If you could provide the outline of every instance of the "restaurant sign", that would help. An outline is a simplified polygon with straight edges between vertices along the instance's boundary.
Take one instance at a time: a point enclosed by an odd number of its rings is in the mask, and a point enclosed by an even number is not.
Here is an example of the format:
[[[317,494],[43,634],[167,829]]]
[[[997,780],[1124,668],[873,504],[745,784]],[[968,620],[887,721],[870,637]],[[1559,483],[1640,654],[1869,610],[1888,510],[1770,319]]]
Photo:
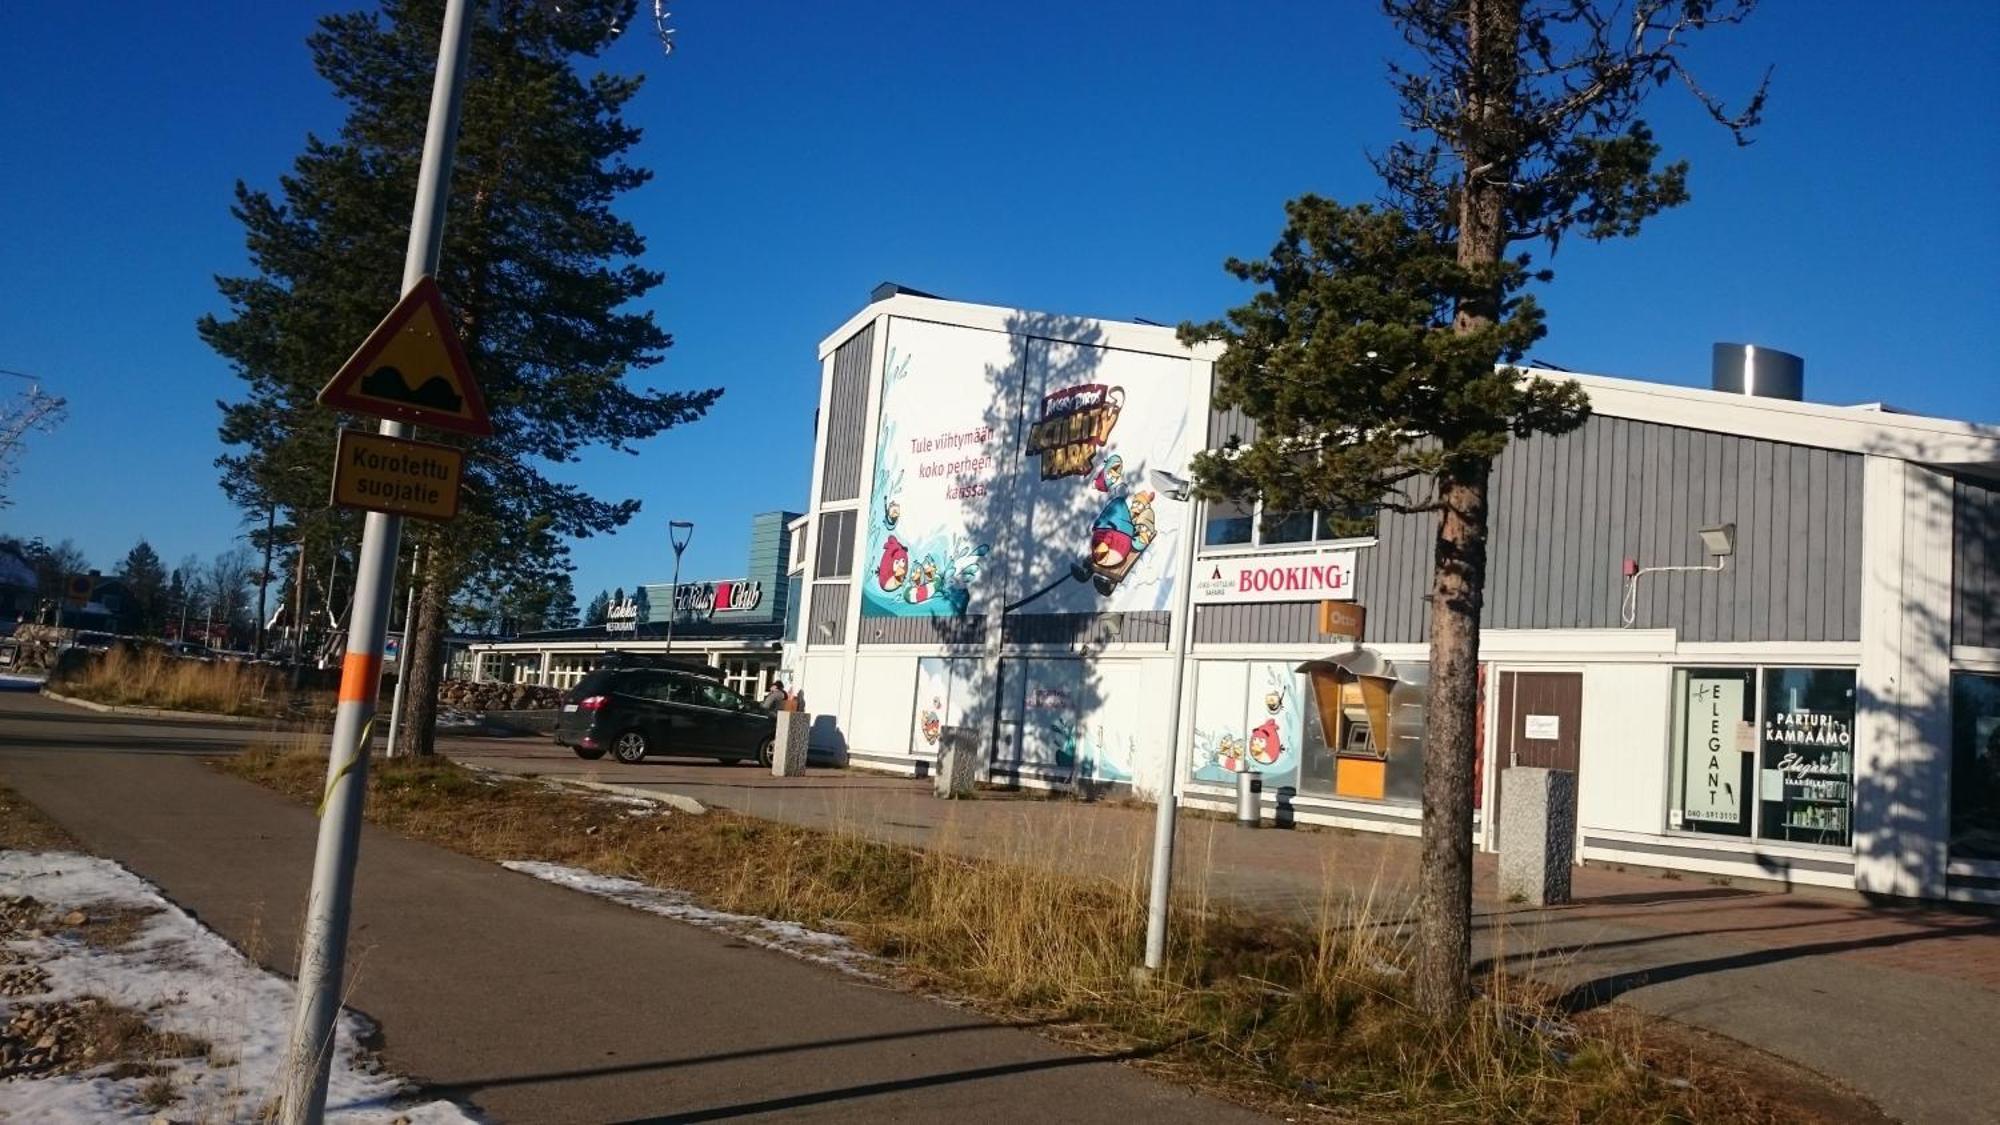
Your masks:
[[[1350,550],[1320,554],[1271,557],[1251,557],[1200,560],[1195,567],[1193,599],[1197,604],[1337,600],[1353,600],[1356,553]]]
[[[716,613],[745,612],[755,609],[761,602],[761,582],[742,579],[681,584],[675,588],[675,610],[677,616],[709,616]]]
[[[607,633],[636,633],[640,612],[640,605],[628,595],[618,602],[610,605],[607,610],[604,628]]]

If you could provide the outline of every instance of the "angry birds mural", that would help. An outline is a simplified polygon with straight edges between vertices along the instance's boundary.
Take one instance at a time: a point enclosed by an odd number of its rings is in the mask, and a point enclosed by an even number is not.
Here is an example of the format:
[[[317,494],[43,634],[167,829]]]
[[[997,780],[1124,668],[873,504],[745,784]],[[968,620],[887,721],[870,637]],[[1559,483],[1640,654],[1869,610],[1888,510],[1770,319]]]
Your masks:
[[[1203,661],[1200,667],[1196,692],[1196,716],[1192,776],[1198,782],[1232,784],[1239,770],[1259,773],[1268,789],[1293,783],[1299,763],[1304,717],[1303,697],[1289,664],[1278,662]]]

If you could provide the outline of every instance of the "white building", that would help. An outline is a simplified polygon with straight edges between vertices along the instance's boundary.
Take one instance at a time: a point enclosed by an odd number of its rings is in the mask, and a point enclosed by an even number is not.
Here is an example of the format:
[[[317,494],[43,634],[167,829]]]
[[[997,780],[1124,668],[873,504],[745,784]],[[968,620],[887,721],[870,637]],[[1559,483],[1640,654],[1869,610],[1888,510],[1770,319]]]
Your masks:
[[[921,771],[950,727],[985,746],[989,776],[1040,786],[1111,785],[1157,794],[1171,753],[1178,800],[1221,805],[1239,767],[1261,773],[1265,803],[1278,816],[1387,832],[1418,831],[1432,518],[1385,513],[1362,522],[1177,499],[1191,454],[1250,434],[1247,419],[1209,409],[1213,351],[1183,347],[1172,329],[941,301],[889,287],[825,339],[810,513],[795,525],[792,567],[803,579],[785,679],[802,687],[818,744],[868,768]],[[1579,772],[1581,857],[1908,896],[2000,901],[2000,455],[2000,430],[1945,419],[1545,371],[1584,384],[1595,413],[1576,433],[1514,442],[1495,467],[1482,663],[1481,810],[1495,808],[1497,771],[1509,764],[1559,765]],[[1332,655],[1369,673],[1325,701],[1342,712],[1328,741],[1302,661]],[[1323,603],[1365,608],[1361,642],[1320,632]],[[1494,817],[1480,817],[1479,843],[1492,847]]]

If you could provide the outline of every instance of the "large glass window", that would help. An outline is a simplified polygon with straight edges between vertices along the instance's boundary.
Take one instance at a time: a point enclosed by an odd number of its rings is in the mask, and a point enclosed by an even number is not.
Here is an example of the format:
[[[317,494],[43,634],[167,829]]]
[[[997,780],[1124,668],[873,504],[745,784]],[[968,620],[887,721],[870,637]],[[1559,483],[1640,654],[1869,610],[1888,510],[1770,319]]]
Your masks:
[[[1203,544],[1210,547],[1246,546],[1251,547],[1269,547],[1374,537],[1377,533],[1377,513],[1372,508],[1335,512],[1265,510],[1262,504],[1231,501],[1211,501],[1206,504]]]
[[[1683,669],[1676,671],[1674,754],[1674,827],[1692,831],[1747,837],[1752,834],[1757,736],[1755,723],[1757,688],[1753,669]]]
[[[856,524],[856,513],[850,510],[823,513],[820,518],[820,528],[815,576],[820,579],[841,578],[851,576]]]
[[[1956,858],[2000,860],[2000,675],[1957,673],[1952,678],[1952,749],[1950,854]]]
[[[1764,669],[1759,794],[1761,804],[1759,836],[1770,840],[1844,846],[1850,843],[1853,769],[1853,733],[1855,713],[1855,673],[1848,669],[1800,668]]]
[[[1843,847],[1851,843],[1856,675],[1852,669],[1792,667],[1752,669],[1677,669],[1675,677],[1670,828],[1684,831]]]
[[[1266,510],[1262,515],[1258,542],[1268,545],[1310,542],[1314,539],[1315,512],[1307,511],[1281,512]]]
[[[1247,545],[1253,543],[1254,514],[1253,507],[1239,502],[1225,500],[1208,502],[1204,538],[1204,544],[1211,546],[1234,545]]]

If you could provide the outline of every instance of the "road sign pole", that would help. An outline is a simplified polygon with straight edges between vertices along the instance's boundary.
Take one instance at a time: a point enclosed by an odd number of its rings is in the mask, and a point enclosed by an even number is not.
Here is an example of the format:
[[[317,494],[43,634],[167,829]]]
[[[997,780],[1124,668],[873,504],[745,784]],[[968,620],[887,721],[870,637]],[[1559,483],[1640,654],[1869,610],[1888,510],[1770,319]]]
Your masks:
[[[369,512],[360,549],[349,636],[342,672],[311,888],[301,944],[297,1009],[290,1039],[281,1104],[282,1120],[289,1125],[316,1123],[322,1120],[342,986],[352,888],[366,779],[370,726],[375,710],[400,534],[401,516]],[[406,293],[438,268],[470,31],[468,0],[447,0],[402,286]],[[407,438],[408,426],[385,420],[378,431],[388,437]]]
[[[1185,675],[1194,624],[1192,586],[1199,529],[1190,504],[1186,520],[1191,531],[1183,551],[1176,594],[1178,605],[1170,626],[1173,667],[1169,700],[1173,736],[1165,750],[1157,801],[1149,885],[1147,932],[1143,966],[1148,973],[1163,969],[1167,951],[1180,770],[1179,750],[1182,743]]]
[[[396,686],[392,696],[390,719],[385,742],[385,757],[392,758],[398,756],[398,739],[408,676],[410,644],[418,582],[421,546],[413,550],[412,568],[406,602],[406,609],[398,654]]]

